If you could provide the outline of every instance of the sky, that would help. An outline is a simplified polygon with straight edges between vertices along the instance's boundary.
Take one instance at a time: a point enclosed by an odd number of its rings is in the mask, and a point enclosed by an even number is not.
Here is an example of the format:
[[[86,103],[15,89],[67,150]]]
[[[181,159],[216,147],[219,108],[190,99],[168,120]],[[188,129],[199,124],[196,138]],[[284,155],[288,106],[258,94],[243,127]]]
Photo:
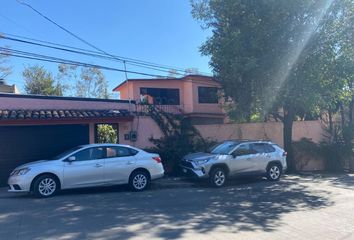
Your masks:
[[[99,1],[69,0],[22,0],[56,22],[92,44],[109,53],[117,55],[185,69],[190,68],[195,68],[202,72],[210,73],[209,58],[200,54],[199,48],[211,33],[201,28],[199,22],[192,18],[190,0],[103,0]],[[0,34],[12,34],[86,49],[94,50],[46,20],[27,7],[20,4],[15,0],[2,0],[0,11]],[[9,47],[13,49],[26,51],[95,64],[124,69],[122,62],[110,61],[33,46],[0,39],[0,47]],[[42,65],[56,76],[58,64],[11,57],[9,63],[12,68],[13,73],[6,78],[8,84],[17,84],[23,91],[23,83],[22,72],[24,67],[37,64]],[[105,77],[108,82],[110,90],[126,79],[124,73],[104,70]],[[138,67],[127,65],[127,70],[166,75],[164,73]],[[128,74],[128,78],[147,78],[140,75]]]

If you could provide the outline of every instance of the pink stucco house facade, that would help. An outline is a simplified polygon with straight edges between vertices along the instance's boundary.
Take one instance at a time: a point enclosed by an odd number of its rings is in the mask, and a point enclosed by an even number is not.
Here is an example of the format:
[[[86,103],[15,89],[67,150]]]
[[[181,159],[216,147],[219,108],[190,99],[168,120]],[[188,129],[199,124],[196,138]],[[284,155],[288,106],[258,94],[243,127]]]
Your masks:
[[[112,90],[120,93],[120,99],[127,100],[133,100],[137,103],[137,107],[139,111],[139,105],[150,104],[157,106],[163,110],[168,112],[181,113],[191,118],[195,124],[223,123],[225,118],[225,114],[222,108],[222,99],[219,97],[221,85],[214,78],[200,75],[189,75],[179,78],[166,78],[144,79],[128,79]]]

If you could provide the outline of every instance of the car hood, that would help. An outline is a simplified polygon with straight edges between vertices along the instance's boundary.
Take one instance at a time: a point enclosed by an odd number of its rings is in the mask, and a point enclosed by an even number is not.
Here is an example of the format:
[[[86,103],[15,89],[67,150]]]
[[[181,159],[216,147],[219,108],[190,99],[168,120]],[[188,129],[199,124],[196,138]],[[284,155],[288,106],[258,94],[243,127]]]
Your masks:
[[[30,167],[28,168],[33,167],[45,164],[46,163],[50,161],[48,160],[37,160],[39,161],[30,162],[19,166],[15,168],[15,170],[24,168],[28,167]]]
[[[199,153],[194,153],[186,155],[183,159],[185,160],[194,161],[199,161],[209,159],[214,157],[218,155],[214,154],[201,152],[197,152]]]

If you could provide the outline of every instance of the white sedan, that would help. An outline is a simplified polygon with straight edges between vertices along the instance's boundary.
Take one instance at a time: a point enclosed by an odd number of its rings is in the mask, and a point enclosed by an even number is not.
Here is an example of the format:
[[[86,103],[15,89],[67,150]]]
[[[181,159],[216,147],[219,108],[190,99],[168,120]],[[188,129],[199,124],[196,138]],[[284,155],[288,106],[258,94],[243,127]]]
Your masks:
[[[126,145],[114,144],[91,144],[77,147],[61,154],[51,159],[32,162],[17,167],[10,175],[8,180],[9,192],[32,192],[38,197],[48,197],[53,196],[62,189],[67,189],[124,184],[129,184],[132,190],[137,191],[141,191],[147,188],[151,180],[163,177],[164,171],[159,154],[148,153],[140,149]]]

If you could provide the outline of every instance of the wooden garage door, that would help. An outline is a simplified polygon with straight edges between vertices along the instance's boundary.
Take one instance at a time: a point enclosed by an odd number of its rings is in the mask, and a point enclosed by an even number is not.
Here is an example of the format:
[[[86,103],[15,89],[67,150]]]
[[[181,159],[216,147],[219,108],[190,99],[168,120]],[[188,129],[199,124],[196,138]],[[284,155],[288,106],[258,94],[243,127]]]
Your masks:
[[[14,126],[0,127],[0,186],[3,186],[7,184],[7,179],[10,173],[15,167],[28,162],[49,158],[78,145],[89,143],[89,129],[88,125],[47,125],[45,126]]]

